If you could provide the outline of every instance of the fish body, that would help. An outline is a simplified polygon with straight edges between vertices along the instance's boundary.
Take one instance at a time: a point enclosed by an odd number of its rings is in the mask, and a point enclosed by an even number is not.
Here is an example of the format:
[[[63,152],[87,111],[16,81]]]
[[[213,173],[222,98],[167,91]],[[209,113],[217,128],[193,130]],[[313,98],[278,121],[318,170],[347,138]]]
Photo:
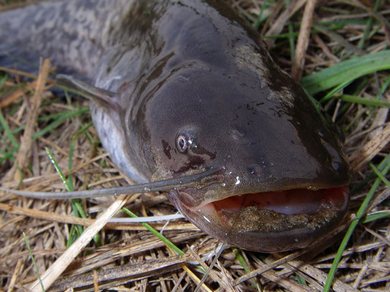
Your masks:
[[[91,115],[102,143],[114,162],[127,175],[137,183],[189,175],[211,168],[221,168],[222,183],[200,182],[197,186],[169,192],[169,198],[185,216],[204,231],[224,241],[249,250],[268,252],[275,252],[305,247],[334,227],[345,214],[347,207],[348,166],[343,156],[340,144],[332,129],[317,110],[302,88],[275,64],[256,34],[241,21],[229,7],[221,1],[180,0],[176,1],[83,1],[72,0],[47,2],[0,14],[0,39],[0,63],[33,71],[39,56],[51,58],[58,68],[58,72],[72,75],[109,94],[95,98],[91,103]]]

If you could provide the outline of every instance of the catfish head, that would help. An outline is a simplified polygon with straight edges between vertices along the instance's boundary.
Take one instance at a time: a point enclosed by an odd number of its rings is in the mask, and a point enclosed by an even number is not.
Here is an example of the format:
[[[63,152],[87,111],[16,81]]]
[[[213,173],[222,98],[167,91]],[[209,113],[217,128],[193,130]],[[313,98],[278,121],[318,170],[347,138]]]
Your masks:
[[[117,165],[130,177],[139,182],[189,176],[212,168],[220,170],[220,183],[202,181],[196,186],[171,190],[169,196],[174,205],[199,228],[224,241],[249,250],[269,252],[283,251],[308,246],[311,242],[336,226],[346,213],[348,201],[347,189],[348,179],[348,167],[343,156],[340,144],[330,124],[322,116],[304,90],[277,66],[254,34],[243,26],[230,10],[218,1],[199,2],[195,1],[181,1],[154,11],[154,19],[141,26],[129,35],[143,35],[142,43],[130,38],[132,49],[122,44],[112,48],[111,59],[104,61],[97,78],[97,86],[116,93],[117,106],[93,111],[95,124],[104,145]]]
[[[312,241],[334,228],[346,213],[348,201],[347,187],[348,179],[348,167],[343,156],[340,144],[331,127],[321,115],[302,88],[276,67],[259,78],[259,74],[249,66],[245,68],[240,67],[231,74],[217,69],[184,68],[169,76],[162,85],[154,89],[153,96],[144,104],[138,115],[138,125],[142,125],[141,131],[147,139],[150,154],[147,160],[154,179],[185,176],[212,168],[221,168],[222,182],[170,191],[169,198],[181,212],[201,229],[221,240],[248,250],[267,252],[284,251],[308,246]]]

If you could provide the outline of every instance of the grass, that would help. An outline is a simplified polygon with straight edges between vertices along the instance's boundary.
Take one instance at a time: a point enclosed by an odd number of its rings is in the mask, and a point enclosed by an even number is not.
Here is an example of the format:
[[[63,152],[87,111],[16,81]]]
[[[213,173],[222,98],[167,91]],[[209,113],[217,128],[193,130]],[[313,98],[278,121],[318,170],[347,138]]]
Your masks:
[[[4,138],[8,139],[11,143],[15,151],[16,150],[19,148],[19,144],[16,139],[9,126],[7,121],[1,111],[0,112],[0,123],[2,127],[4,134],[5,137]]]
[[[68,192],[74,191],[74,188],[71,175],[67,178],[56,160],[52,151],[48,148],[46,148],[47,155],[55,169],[65,187]],[[73,244],[76,239],[81,235],[84,230],[83,226],[77,225],[72,225],[71,227],[69,236],[67,240],[67,245],[68,247]],[[77,217],[88,218],[84,209],[80,201],[80,200],[75,199],[71,200],[72,210],[72,215]],[[70,172],[72,169],[73,153],[74,147],[72,142],[70,145],[69,157],[68,162],[68,168]]]
[[[129,226],[113,226],[108,224],[75,260],[69,271],[93,285],[93,271],[104,271],[104,276],[119,274],[126,266],[133,271],[139,269],[139,277],[132,279],[110,278],[107,288],[124,287],[139,290],[146,287],[152,290],[170,291],[174,288],[191,291],[196,289],[197,277],[202,278],[204,272],[211,268],[205,279],[204,289],[255,291],[294,291],[306,289],[313,291],[344,291],[346,287],[370,291],[389,291],[387,266],[389,261],[389,237],[388,224],[390,217],[388,196],[389,180],[387,173],[389,166],[388,150],[382,141],[388,122],[390,75],[390,52],[384,29],[390,6],[384,1],[375,0],[372,7],[355,5],[369,1],[351,2],[337,1],[322,1],[316,9],[301,82],[314,99],[338,125],[345,139],[345,153],[352,163],[361,158],[360,151],[376,140],[379,148],[367,147],[367,153],[374,153],[373,157],[361,164],[352,175],[351,186],[350,221],[339,239],[335,238],[327,248],[321,248],[309,259],[295,259],[271,268],[246,282],[233,286],[235,280],[246,274],[265,267],[292,254],[286,253],[273,255],[245,252],[235,248],[226,248],[214,266],[207,256],[218,246],[218,241],[192,228],[186,221],[172,222],[167,225],[162,236],[158,230],[162,228],[161,224],[141,224]],[[73,94],[52,96],[47,89],[33,137],[32,158],[29,165],[24,171],[26,175],[22,187],[32,190],[69,190],[116,186],[128,183],[117,171],[100,145],[90,119],[86,102]],[[16,215],[4,210],[4,206],[23,206],[31,210],[43,210],[50,214],[71,214],[83,219],[94,218],[109,206],[110,200],[54,201],[28,200],[0,195],[0,258],[0,279],[4,290],[13,276],[24,283],[37,275],[25,265],[22,271],[17,272],[15,259],[28,261],[28,257],[34,255],[34,270],[45,271],[68,245],[73,243],[84,229],[78,225],[69,225],[41,219],[28,212]],[[290,73],[304,8],[279,23],[280,17],[294,1],[272,1],[230,0],[234,8],[249,24],[261,33],[270,46],[270,53],[283,69]],[[8,97],[22,90],[22,94],[10,104],[0,109],[0,166],[1,176],[5,175],[15,161],[20,145],[20,138],[25,128],[25,115],[28,110],[27,99],[31,98],[34,90],[26,90],[34,78],[4,73],[0,77],[0,97]],[[145,195],[130,199],[124,210],[131,217],[174,213],[176,211],[163,195]],[[166,270],[164,274],[146,267],[151,263],[165,260],[172,256],[171,250],[182,257],[190,257],[191,261]],[[18,243],[24,231],[28,236],[28,246]],[[203,269],[197,269],[191,265],[200,262]],[[64,273],[63,281],[72,278]],[[190,270],[183,273],[184,265]],[[276,23],[281,29],[273,29]]]
[[[42,117],[43,120],[50,120],[50,122],[47,126],[40,130],[35,133],[33,137],[35,139],[42,137],[46,134],[51,132],[54,131],[66,121],[73,118],[89,113],[89,109],[87,107],[83,106],[83,107],[73,109],[68,111],[64,111],[53,115],[50,115]]]
[[[183,256],[184,254],[185,253],[167,238],[164,236],[149,224],[147,223],[141,223],[146,229],[160,240],[171,250],[176,254],[180,256]],[[122,211],[127,215],[130,217],[135,218],[139,217],[128,209],[127,208],[123,208]]]
[[[45,289],[42,283],[42,281],[40,275],[39,269],[36,263],[36,261],[32,250],[30,245],[29,238],[23,232],[23,238],[27,249],[29,253],[29,256],[32,262],[33,268],[35,275],[39,280],[41,289],[43,291],[45,291]]]
[[[355,230],[365,214],[379,187],[384,177],[390,169],[390,155],[388,155],[382,162],[380,165],[382,171],[377,173],[377,177],[359,208],[356,213],[355,217],[349,226],[339,247],[336,254],[331,267],[328,275],[327,280],[324,286],[324,292],[330,291],[331,289],[335,274],[342,258],[343,254],[347,247],[347,245],[351,238]],[[375,166],[372,166],[373,169],[376,169]]]
[[[341,85],[347,83],[349,83],[365,75],[374,73],[383,70],[390,70],[390,50],[385,50],[383,51],[353,58],[339,63],[333,66],[307,76],[302,80],[302,84],[310,94],[315,94]]]

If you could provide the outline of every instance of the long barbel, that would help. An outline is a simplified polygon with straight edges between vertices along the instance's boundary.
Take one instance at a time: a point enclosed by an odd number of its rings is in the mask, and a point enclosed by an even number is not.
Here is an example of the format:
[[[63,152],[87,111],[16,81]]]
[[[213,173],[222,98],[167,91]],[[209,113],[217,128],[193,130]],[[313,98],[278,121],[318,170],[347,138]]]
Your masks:
[[[222,178],[219,176],[215,176],[222,168],[210,168],[199,173],[182,177],[156,181],[152,182],[112,188],[81,191],[65,192],[39,192],[23,191],[0,187],[0,191],[6,193],[26,197],[40,199],[60,199],[93,198],[108,196],[113,196],[123,194],[129,194],[162,191],[169,191],[174,189],[178,189],[200,183],[204,179],[208,179],[208,182],[218,181]]]

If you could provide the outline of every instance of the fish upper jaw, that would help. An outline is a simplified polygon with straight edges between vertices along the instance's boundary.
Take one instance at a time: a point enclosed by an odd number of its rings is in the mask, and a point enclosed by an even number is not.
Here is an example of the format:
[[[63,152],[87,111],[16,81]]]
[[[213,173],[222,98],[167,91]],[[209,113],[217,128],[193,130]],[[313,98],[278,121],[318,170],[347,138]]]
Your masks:
[[[307,247],[310,243],[324,235],[335,227],[346,214],[349,200],[347,181],[331,184],[316,185],[304,184],[288,185],[278,184],[271,185],[246,188],[240,185],[246,183],[237,176],[232,178],[228,175],[225,182],[219,182],[202,187],[189,188],[171,191],[169,195],[170,199],[181,212],[192,222],[201,229],[225,242],[248,250],[260,252],[278,252]]]

